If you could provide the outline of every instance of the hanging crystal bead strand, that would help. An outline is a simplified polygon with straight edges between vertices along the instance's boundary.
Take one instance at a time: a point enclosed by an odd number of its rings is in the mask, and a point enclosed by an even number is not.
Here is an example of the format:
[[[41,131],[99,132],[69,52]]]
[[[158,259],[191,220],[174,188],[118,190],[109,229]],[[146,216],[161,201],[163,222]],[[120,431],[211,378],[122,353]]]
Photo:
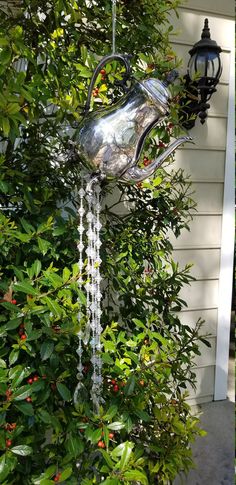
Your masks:
[[[86,330],[87,340],[89,340],[92,328],[91,329],[92,309],[92,277],[93,255],[93,217],[92,206],[93,196],[91,190],[88,191],[86,187],[86,197],[88,205],[88,211],[86,216],[87,222],[87,233],[86,231],[87,239],[87,247],[86,251],[87,259],[87,265],[86,269],[87,273],[87,282],[85,286],[86,292],[87,297],[86,298],[87,303],[86,306],[86,313],[87,319]]]
[[[83,239],[83,234],[85,230],[83,223],[84,216],[85,212],[84,205],[84,200],[85,192],[83,188],[83,180],[82,185],[79,191],[80,203],[79,212],[78,210],[79,216],[79,224],[78,228],[79,236],[79,241],[77,246],[79,253],[79,259],[78,266],[80,277],[79,275],[78,286],[81,291],[82,289],[83,278],[82,275],[84,263],[83,262],[83,252],[84,248]],[[78,383],[75,390],[74,397],[75,405],[78,401],[78,394],[82,385],[83,373],[82,357],[83,353],[82,342],[83,333],[81,328],[77,334],[79,340],[79,344],[76,352],[77,352],[79,359],[77,368],[78,372],[77,375]],[[81,309],[80,308],[77,316],[78,320],[78,324],[81,325],[81,321],[82,315]]]
[[[93,288],[94,296],[93,303],[94,301],[93,330],[94,328],[92,341],[93,355],[93,374],[92,379],[93,383],[92,387],[91,396],[95,407],[98,412],[99,407],[102,402],[101,393],[102,395],[102,371],[101,348],[101,335],[102,331],[101,322],[101,299],[100,282],[101,284],[100,267],[101,262],[100,255],[100,249],[101,245],[100,236],[101,225],[100,220],[100,213],[101,209],[100,202],[100,195],[101,189],[99,185],[96,185],[95,189],[94,206],[94,223],[93,227],[94,237],[93,241],[94,243],[94,255]]]

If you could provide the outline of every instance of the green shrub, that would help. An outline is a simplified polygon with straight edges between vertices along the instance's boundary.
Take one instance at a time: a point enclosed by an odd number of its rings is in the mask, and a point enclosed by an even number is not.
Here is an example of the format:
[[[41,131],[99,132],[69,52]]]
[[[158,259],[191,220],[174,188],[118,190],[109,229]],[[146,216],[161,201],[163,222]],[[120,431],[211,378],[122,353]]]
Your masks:
[[[122,215],[115,210],[116,202],[108,204],[107,194],[115,188],[104,184],[103,189],[102,271],[106,284],[102,324],[104,399],[99,415],[94,415],[89,395],[91,370],[89,346],[84,345],[84,387],[79,404],[74,406],[72,398],[76,383],[78,311],[85,312],[85,295],[78,288],[78,277],[76,190],[79,186],[81,163],[72,153],[69,137],[63,134],[63,126],[71,125],[80,119],[89,79],[96,62],[96,56],[110,52],[111,26],[111,6],[109,1],[24,1],[21,9],[12,15],[8,12],[1,17],[0,46],[0,132],[2,143],[0,182],[0,242],[1,339],[0,350],[0,481],[2,485],[21,484],[47,485],[56,482],[116,485],[124,483],[168,484],[180,470],[187,471],[192,464],[190,444],[201,431],[185,400],[184,390],[188,382],[194,384],[193,359],[198,352],[200,322],[193,328],[181,325],[178,313],[185,305],[179,295],[181,288],[192,280],[188,267],[181,269],[172,259],[168,235],[171,230],[177,237],[188,222],[194,205],[190,193],[190,185],[183,172],[160,169],[153,180],[134,187],[119,186],[121,200],[128,200],[130,211]],[[132,52],[133,73],[139,78],[154,73],[163,76],[178,63],[169,44],[168,14],[179,5],[178,1],[125,0],[118,2],[118,46],[120,51]],[[109,88],[120,75],[120,67],[114,63],[107,67],[107,81],[99,82],[101,102],[108,103]],[[179,128],[169,125],[154,132],[167,143],[171,132],[177,133]],[[153,156],[157,148],[153,139],[146,148],[146,156]],[[172,105],[172,119],[178,124],[178,105]],[[149,66],[140,68],[140,58]],[[176,95],[182,87],[173,87]],[[153,18],[157,18],[157,26],[153,26]]]

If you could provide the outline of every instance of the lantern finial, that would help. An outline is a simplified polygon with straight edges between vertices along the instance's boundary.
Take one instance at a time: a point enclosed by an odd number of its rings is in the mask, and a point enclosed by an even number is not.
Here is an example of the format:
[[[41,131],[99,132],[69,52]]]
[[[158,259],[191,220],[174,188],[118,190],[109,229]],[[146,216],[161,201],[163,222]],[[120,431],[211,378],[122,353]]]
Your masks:
[[[210,39],[211,38],[210,33],[209,22],[207,17],[204,22],[204,27],[202,31],[201,38],[204,39],[208,39],[206,38]]]

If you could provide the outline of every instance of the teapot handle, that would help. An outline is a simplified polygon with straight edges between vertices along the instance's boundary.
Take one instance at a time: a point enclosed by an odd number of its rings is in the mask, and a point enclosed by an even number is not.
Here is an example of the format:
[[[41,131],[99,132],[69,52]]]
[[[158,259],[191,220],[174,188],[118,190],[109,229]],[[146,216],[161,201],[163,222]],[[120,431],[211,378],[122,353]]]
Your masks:
[[[131,74],[131,68],[130,64],[129,59],[130,56],[127,56],[119,54],[113,54],[103,57],[97,66],[92,76],[88,92],[87,100],[85,105],[84,114],[86,114],[89,112],[92,94],[96,80],[102,68],[110,61],[116,60],[121,62],[125,65],[126,71],[126,72],[123,77],[123,79],[121,85],[124,87],[126,81],[130,78]]]

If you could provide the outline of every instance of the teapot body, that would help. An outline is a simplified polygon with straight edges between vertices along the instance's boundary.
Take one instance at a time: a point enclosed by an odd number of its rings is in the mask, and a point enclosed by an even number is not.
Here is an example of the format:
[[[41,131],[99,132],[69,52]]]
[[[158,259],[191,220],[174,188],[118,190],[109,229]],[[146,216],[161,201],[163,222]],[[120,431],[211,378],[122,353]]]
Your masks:
[[[76,148],[83,162],[88,168],[94,172],[99,172],[109,178],[119,178],[130,167],[137,163],[142,147],[148,132],[168,114],[168,105],[165,99],[161,103],[160,94],[160,88],[164,89],[159,81],[151,79],[143,82],[136,82],[134,86],[114,105],[86,114],[76,131],[75,136],[75,140]]]

